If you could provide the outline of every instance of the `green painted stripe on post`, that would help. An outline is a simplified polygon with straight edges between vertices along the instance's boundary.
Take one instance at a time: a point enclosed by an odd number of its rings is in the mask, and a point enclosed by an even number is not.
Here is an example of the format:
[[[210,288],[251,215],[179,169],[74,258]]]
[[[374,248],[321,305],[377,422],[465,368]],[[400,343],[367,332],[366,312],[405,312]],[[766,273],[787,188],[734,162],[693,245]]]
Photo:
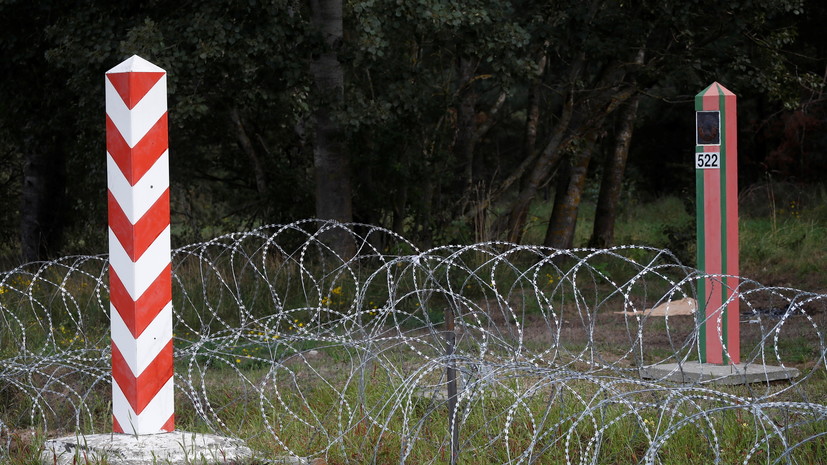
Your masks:
[[[717,82],[713,82],[713,83],[696,95],[696,110],[701,111],[703,110],[703,97],[713,86],[717,84]]]
[[[697,260],[696,269],[701,270],[705,270],[705,237],[704,232],[705,228],[704,195],[704,174],[703,170],[695,169],[696,179],[696,216]],[[705,279],[699,279],[697,286],[697,303],[696,314],[698,330],[700,357],[700,362],[705,363],[707,358],[706,347],[705,315],[706,299]],[[703,111],[703,96],[711,85],[703,91],[695,96],[695,111]],[[695,153],[703,152],[704,149],[696,144]]]

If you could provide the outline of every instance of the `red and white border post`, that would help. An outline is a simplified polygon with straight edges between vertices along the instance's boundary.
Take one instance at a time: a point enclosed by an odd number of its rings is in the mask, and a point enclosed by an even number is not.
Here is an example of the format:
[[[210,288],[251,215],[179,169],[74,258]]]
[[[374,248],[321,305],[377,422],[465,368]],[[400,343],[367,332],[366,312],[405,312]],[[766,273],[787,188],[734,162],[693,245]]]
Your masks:
[[[118,433],[151,434],[174,430],[172,316],[167,101],[167,78],[164,70],[137,56],[133,56],[107,72],[105,78],[107,167],[108,192],[112,356],[113,430]]]
[[[736,96],[716,81],[695,97],[696,123],[696,147],[695,154],[697,209],[697,249],[698,269],[708,276],[700,281],[698,287],[698,320],[701,363],[724,364],[740,364],[739,298],[736,293],[739,281],[738,193],[737,182],[737,129]]]

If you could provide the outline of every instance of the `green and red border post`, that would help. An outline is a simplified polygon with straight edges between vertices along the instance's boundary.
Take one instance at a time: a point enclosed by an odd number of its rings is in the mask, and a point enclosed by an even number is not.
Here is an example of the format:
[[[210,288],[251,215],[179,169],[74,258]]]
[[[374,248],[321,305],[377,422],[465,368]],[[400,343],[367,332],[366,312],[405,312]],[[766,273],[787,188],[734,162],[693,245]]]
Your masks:
[[[697,209],[697,268],[705,274],[698,284],[698,319],[700,354],[700,363],[725,364],[739,364],[740,359],[739,299],[737,292],[739,281],[738,194],[737,177],[737,125],[736,96],[716,81],[695,97],[696,123],[696,147],[695,154]]]
[[[694,156],[697,194],[697,235],[698,247],[697,324],[699,351],[699,361],[685,360],[674,363],[660,363],[641,367],[640,373],[643,378],[674,381],[682,383],[710,383],[730,385],[754,383],[768,383],[775,380],[788,380],[801,375],[798,370],[790,367],[765,365],[755,360],[741,362],[740,345],[740,300],[737,165],[737,127],[736,96],[716,81],[697,95],[695,100],[696,118],[696,148]]]

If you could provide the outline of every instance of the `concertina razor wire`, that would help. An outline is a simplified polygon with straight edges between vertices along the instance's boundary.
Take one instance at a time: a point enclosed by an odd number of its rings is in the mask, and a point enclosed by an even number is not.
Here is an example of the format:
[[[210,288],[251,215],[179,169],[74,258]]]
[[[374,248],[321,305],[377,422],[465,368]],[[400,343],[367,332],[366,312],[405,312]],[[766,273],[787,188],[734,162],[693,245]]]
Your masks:
[[[176,417],[177,427],[237,437],[260,449],[335,463],[447,463],[453,451],[460,463],[616,463],[618,450],[626,450],[623,461],[669,463],[674,450],[692,450],[705,463],[805,463],[812,450],[824,451],[827,426],[824,325],[827,295],[762,285],[742,278],[736,294],[741,306],[742,360],[749,365],[795,365],[802,372],[796,379],[734,387],[640,378],[641,367],[698,360],[697,317],[682,315],[655,316],[642,310],[680,299],[694,299],[698,280],[712,278],[681,264],[669,251],[641,246],[561,250],[499,242],[421,249],[393,232],[374,226],[308,220],[222,236],[172,251]],[[0,426],[6,438],[22,429],[87,434],[111,431],[111,382],[107,256],[71,256],[48,262],[27,264],[0,274]],[[333,236],[344,237],[357,249],[352,257],[340,257],[329,245]]]

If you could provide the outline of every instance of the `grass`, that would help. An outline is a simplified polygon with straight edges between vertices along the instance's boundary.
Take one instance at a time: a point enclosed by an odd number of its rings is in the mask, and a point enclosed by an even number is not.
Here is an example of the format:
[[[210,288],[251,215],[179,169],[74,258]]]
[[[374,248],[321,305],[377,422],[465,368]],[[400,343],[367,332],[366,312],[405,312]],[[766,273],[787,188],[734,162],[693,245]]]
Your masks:
[[[556,363],[538,371],[505,366],[484,384],[484,394],[460,403],[462,464],[505,463],[524,453],[540,463],[592,462],[601,463],[639,463],[648,452],[656,455],[659,463],[740,463],[748,453],[758,454],[759,462],[777,460],[788,449],[771,433],[782,424],[785,442],[808,441],[791,451],[797,463],[817,463],[826,446],[816,435],[827,427],[827,421],[809,418],[806,409],[766,407],[757,411],[733,398],[793,402],[802,398],[824,404],[827,381],[824,370],[816,370],[806,384],[784,394],[787,384],[724,387],[716,391],[694,387],[677,389],[616,380],[612,370],[602,372],[584,363],[573,363],[564,355],[584,349],[573,333]],[[447,410],[443,400],[422,396],[419,386],[443,383],[440,365],[427,366],[412,352],[387,340],[371,349],[379,364],[360,364],[359,350],[330,344],[324,345],[293,336],[291,341],[274,349],[274,342],[247,332],[243,341],[222,351],[213,346],[208,370],[187,374],[186,364],[178,367],[179,376],[190,376],[191,391],[179,389],[176,414],[178,430],[212,432],[217,428],[248,439],[248,444],[268,459],[283,455],[286,448],[301,456],[322,453],[328,464],[397,463],[404,454],[408,463],[445,463],[448,446]],[[31,457],[47,434],[42,431],[27,443],[15,438],[16,446],[8,448],[7,463],[35,463]],[[781,352],[791,351],[792,364],[809,360],[796,358],[815,349],[811,338],[782,339]],[[205,418],[195,412],[191,396],[200,394],[202,385],[208,386],[209,402],[219,409]],[[618,355],[610,348],[624,346],[608,335],[619,320],[605,319],[597,329],[611,341],[599,350],[605,360]],[[86,402],[105,405],[109,392],[103,386],[88,396]],[[421,341],[420,350],[433,344],[440,334],[409,333]],[[83,427],[107,431],[104,410],[94,417],[101,422]],[[645,330],[657,335],[665,329],[663,320],[655,320]],[[256,352],[255,362],[234,360]],[[208,360],[194,356],[197,365]],[[533,341],[537,334],[524,336]]]
[[[740,463],[751,451],[762,462],[781,458],[787,448],[770,434],[768,443],[761,442],[764,432],[783,426],[786,441],[793,443],[804,441],[827,428],[824,420],[795,425],[804,418],[801,411],[765,411],[772,419],[753,415],[749,408],[739,407],[701,391],[685,393],[693,402],[678,403],[670,391],[646,392],[631,384],[612,388],[623,395],[627,403],[607,401],[600,384],[574,380],[564,383],[554,383],[538,378],[521,380],[524,384],[520,392],[517,379],[506,379],[490,389],[488,395],[473,399],[467,410],[460,427],[461,463],[474,464],[505,463],[524,453],[538,463],[579,463],[582,459],[599,463],[640,463],[648,452],[665,464],[711,463],[718,459],[723,463]],[[225,414],[228,428],[253,436],[247,443],[270,459],[284,454],[283,445],[301,455],[322,451],[330,440],[326,433],[342,431],[324,457],[327,464],[364,463],[396,463],[404,454],[407,463],[446,463],[448,434],[445,405],[425,397],[412,397],[398,404],[388,404],[397,387],[380,378],[370,376],[362,393],[354,388],[342,390],[353,409],[342,427],[342,398],[331,390],[318,387],[305,389],[301,395],[283,389],[280,400],[274,394],[268,399],[274,404],[264,419],[250,398],[232,404]],[[826,446],[816,438],[792,450],[792,458],[799,463],[819,463]],[[318,422],[306,425],[296,419],[295,414],[305,405],[329,406],[316,410],[321,414]],[[215,395],[240,392],[238,386],[214,381]],[[509,393],[524,392],[526,385],[538,386],[533,395],[516,397]],[[38,446],[36,442],[20,451],[22,459]],[[180,424],[186,430],[204,429],[204,424]],[[733,394],[743,394],[744,388],[732,388]]]
[[[474,464],[505,463],[524,453],[538,463],[579,463],[582,459],[599,463],[640,463],[648,452],[665,464],[711,463],[718,459],[723,463],[740,463],[751,451],[761,463],[781,458],[786,449],[778,438],[762,442],[762,432],[782,425],[786,434],[784,440],[794,443],[804,441],[827,428],[825,420],[796,425],[802,419],[801,412],[767,411],[773,418],[756,417],[749,409],[728,404],[724,398],[698,397],[702,392],[686,392],[693,402],[677,403],[670,391],[644,392],[634,385],[613,387],[630,403],[606,402],[599,384],[569,379],[568,383],[554,383],[538,378],[521,380],[527,385],[538,386],[533,395],[518,398],[508,394],[521,391],[516,379],[504,379],[484,396],[474,399],[468,409],[461,424],[461,463]],[[269,459],[285,454],[281,443],[301,455],[314,453],[325,447],[329,440],[324,432],[343,431],[325,457],[327,464],[364,463],[396,463],[403,454],[407,463],[446,463],[448,451],[446,411],[444,404],[425,397],[412,397],[397,405],[386,403],[396,388],[384,379],[370,376],[363,391],[342,389],[356,414],[345,418],[344,429],[341,424],[342,398],[329,389],[316,387],[301,391],[304,398],[285,389],[277,402],[275,394],[268,399],[274,404],[264,419],[252,400],[235,402],[225,414],[230,429],[254,436],[247,443]],[[792,458],[799,463],[820,463],[826,448],[821,440],[811,440],[793,450]],[[320,420],[308,426],[295,419],[294,414],[306,405],[329,406],[328,411],[320,407]],[[25,463],[41,442],[41,437],[16,447],[8,463]],[[236,384],[213,380],[214,394],[243,393]],[[181,428],[188,430],[206,429],[204,424],[182,423]],[[745,388],[732,388],[733,394],[742,394]],[[251,465],[265,462],[250,460]],[[407,430],[407,436],[398,433]]]
[[[692,281],[677,289],[674,283],[687,273],[650,249],[629,248],[593,257],[575,273],[569,268],[577,259],[544,260],[526,250],[503,258],[498,248],[457,253],[449,263],[434,259],[429,272],[409,261],[386,264],[383,273],[373,274],[380,264],[364,262],[349,272],[316,264],[303,268],[286,256],[251,261],[257,247],[215,255],[207,268],[194,255],[179,256],[174,304],[179,317],[175,338],[178,384],[176,418],[178,430],[227,433],[244,439],[263,456],[238,465],[259,465],[290,450],[301,456],[324,457],[326,464],[447,463],[450,447],[445,396],[426,394],[444,391],[443,332],[445,308],[458,311],[460,371],[479,383],[459,401],[461,464],[524,463],[642,463],[648,454],[661,464],[785,462],[820,463],[827,454],[824,437],[827,421],[806,406],[827,404],[823,333],[827,318],[823,300],[807,304],[809,318],[796,314],[783,321],[771,312],[786,309],[794,296],[755,291],[741,311],[762,323],[742,323],[742,354],[763,352],[805,372],[806,382],[708,388],[653,384],[636,380],[637,366],[676,356],[692,358],[692,317],[631,319],[614,313],[627,307],[648,308],[671,290],[692,296]],[[109,390],[106,381],[84,391],[89,379],[106,375],[92,370],[71,372],[85,363],[56,365],[50,354],[74,354],[83,359],[105,358],[107,296],[91,263],[85,274],[53,266],[32,283],[35,270],[17,272],[3,284],[0,347],[4,363],[0,388],[0,421],[4,421],[0,464],[35,464],[44,439],[76,430],[77,409],[81,409],[80,431],[109,431]],[[827,214],[804,207],[764,216],[746,214],[741,220],[742,274],[763,283],[819,290],[827,288],[821,268]],[[624,209],[616,230],[618,242],[673,248],[678,258],[695,255],[685,231],[694,231],[694,221],[678,198],[670,197]],[[536,205],[526,238],[538,237],[548,206]],[[643,265],[660,265],[661,274],[635,280]],[[17,360],[24,334],[31,359]],[[578,228],[576,245],[585,245],[590,230]],[[14,364],[38,367],[34,373],[9,371]],[[48,388],[36,392],[22,387],[48,381]],[[580,225],[590,225],[590,207],[585,205]]]
[[[781,200],[778,191],[774,196],[756,195],[753,190],[744,194],[741,204],[739,224],[741,268],[740,275],[771,286],[783,286],[814,291],[827,291],[827,274],[822,271],[827,258],[827,193],[822,189],[813,191],[806,200],[798,200],[803,194]],[[694,203],[675,196],[662,196],[646,204],[630,200],[621,206],[615,229],[615,244],[641,244],[671,250],[685,265],[694,266],[696,261]],[[535,203],[532,207],[523,241],[530,244],[542,244],[553,201]],[[594,201],[585,198],[581,206],[574,244],[583,248],[589,239],[594,218]]]
[[[741,221],[742,267],[746,276],[756,276],[764,284],[812,290],[824,290],[827,286],[823,265],[827,259],[827,250],[824,246],[827,240],[827,223],[820,221],[806,212],[795,216],[786,215],[777,221],[765,218],[746,218]]]

